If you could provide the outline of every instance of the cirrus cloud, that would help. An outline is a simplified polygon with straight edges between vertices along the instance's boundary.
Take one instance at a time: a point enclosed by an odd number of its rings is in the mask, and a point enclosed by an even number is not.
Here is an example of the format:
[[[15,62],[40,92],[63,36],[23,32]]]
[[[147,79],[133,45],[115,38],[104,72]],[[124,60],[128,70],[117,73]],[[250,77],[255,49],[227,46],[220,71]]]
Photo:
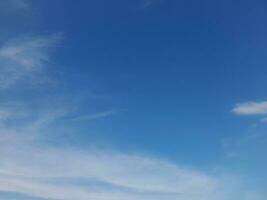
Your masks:
[[[52,35],[33,37],[22,38],[14,40],[11,40],[2,45],[0,49],[0,88],[5,89],[9,88],[22,79],[33,74],[42,70],[47,62],[49,62],[50,58],[51,51],[55,46],[61,39],[61,34],[52,34]]]

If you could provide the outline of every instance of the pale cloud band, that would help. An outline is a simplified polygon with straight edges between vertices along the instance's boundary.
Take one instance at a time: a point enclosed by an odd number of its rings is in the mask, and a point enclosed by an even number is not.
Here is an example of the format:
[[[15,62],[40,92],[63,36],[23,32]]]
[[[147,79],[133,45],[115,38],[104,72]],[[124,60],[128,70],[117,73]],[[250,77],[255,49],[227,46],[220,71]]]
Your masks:
[[[196,171],[180,168],[173,164],[148,157],[107,152],[78,152],[56,149],[41,149],[18,146],[22,151],[9,151],[7,156],[5,156],[5,151],[1,149],[1,156],[3,160],[0,170],[0,191],[21,193],[30,196],[51,199],[94,199],[105,200],[109,199],[134,200],[141,199],[148,200],[165,198],[172,199],[207,199],[208,196],[215,195],[217,188],[217,180],[202,173]]]
[[[149,156],[134,154],[121,153],[112,151],[86,150],[82,151],[63,148],[59,147],[55,148],[41,146],[34,140],[30,142],[22,143],[19,139],[15,140],[11,139],[0,142],[0,154],[1,158],[0,167],[0,191],[24,195],[34,198],[67,200],[71,200],[75,199],[84,200],[157,200],[165,199],[172,200],[233,200],[237,198],[248,200],[263,200],[258,193],[254,195],[251,191],[243,191],[239,190],[238,180],[233,178],[226,178],[220,175],[213,175],[186,167],[182,167],[176,164]],[[21,137],[21,133],[17,133],[17,137]]]

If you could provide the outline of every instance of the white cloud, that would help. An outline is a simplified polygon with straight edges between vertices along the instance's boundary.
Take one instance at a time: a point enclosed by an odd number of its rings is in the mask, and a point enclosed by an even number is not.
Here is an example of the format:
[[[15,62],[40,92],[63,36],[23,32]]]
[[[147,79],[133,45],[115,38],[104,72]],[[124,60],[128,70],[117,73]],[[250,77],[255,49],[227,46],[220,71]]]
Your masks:
[[[237,104],[233,109],[232,111],[237,114],[240,115],[260,115],[267,114],[267,101],[264,101],[260,102],[249,102]]]
[[[33,74],[41,71],[50,58],[50,54],[52,49],[57,43],[61,38],[61,34],[56,34],[43,37],[33,37],[14,40],[9,41],[0,48],[0,88],[3,89],[9,88],[22,79]]]

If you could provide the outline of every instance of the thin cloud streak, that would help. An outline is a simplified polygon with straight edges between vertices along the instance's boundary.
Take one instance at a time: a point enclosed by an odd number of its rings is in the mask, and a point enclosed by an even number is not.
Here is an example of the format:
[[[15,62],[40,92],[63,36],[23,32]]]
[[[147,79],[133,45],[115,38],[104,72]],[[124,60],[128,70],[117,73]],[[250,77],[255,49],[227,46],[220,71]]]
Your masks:
[[[100,119],[109,117],[118,113],[116,112],[118,111],[112,110],[109,111],[101,112],[93,114],[79,116],[71,119],[73,121],[88,121]]]

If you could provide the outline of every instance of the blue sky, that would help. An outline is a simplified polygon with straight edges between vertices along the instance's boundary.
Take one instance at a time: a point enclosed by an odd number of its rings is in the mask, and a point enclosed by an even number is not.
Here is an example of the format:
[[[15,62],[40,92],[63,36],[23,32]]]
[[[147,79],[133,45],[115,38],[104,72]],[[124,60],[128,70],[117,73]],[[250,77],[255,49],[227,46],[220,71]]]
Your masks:
[[[97,0],[84,1],[58,0],[54,1],[28,0],[0,0],[0,191],[0,199],[11,200],[31,199],[36,200],[169,200],[266,200],[267,134],[267,78],[266,41],[267,27],[266,2],[262,0],[225,1],[169,0]]]

